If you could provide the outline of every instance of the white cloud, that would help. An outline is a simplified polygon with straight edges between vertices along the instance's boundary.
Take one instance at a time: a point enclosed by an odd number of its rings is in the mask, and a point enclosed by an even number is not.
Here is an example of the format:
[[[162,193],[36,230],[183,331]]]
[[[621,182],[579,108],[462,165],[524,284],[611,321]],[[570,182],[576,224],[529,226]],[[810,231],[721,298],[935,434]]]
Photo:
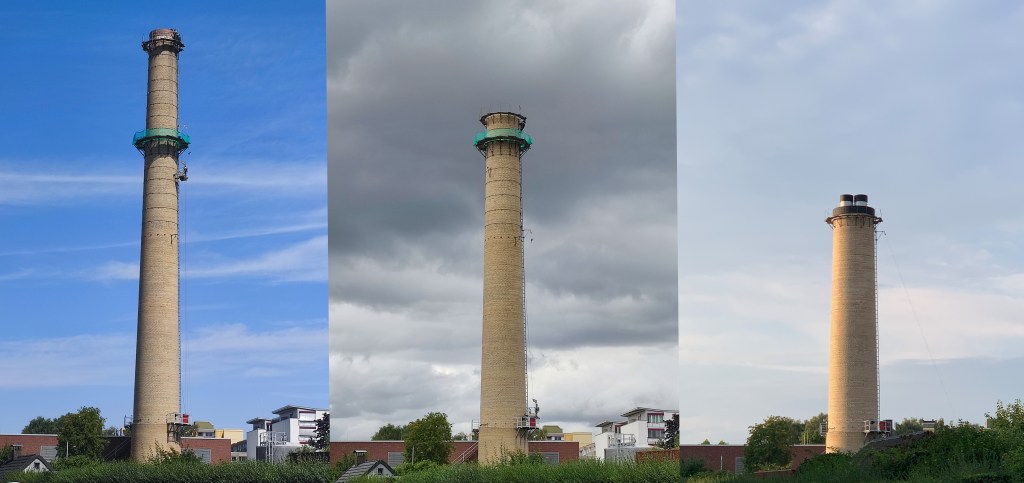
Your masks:
[[[212,279],[239,277],[258,277],[277,282],[297,282],[326,281],[327,241],[326,235],[320,235],[304,241],[247,258],[229,258],[223,255],[207,252],[200,253],[193,258],[186,258],[182,276],[186,279]],[[110,261],[96,268],[78,273],[81,277],[100,281],[123,280],[137,280],[139,275],[139,266],[137,262]]]
[[[104,386],[131,386],[133,380],[135,339],[134,335],[114,333],[26,339],[0,340],[0,365],[9,376],[17,373],[18,377],[0,377],[0,389],[50,388],[97,385]]]

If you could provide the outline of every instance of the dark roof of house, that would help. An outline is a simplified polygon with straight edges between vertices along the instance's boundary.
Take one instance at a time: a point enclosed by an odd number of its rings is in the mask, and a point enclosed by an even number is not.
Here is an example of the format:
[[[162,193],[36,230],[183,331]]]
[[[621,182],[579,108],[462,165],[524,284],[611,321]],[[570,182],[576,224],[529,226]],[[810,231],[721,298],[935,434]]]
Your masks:
[[[28,455],[17,457],[1,465],[0,466],[0,477],[12,472],[17,472],[26,470],[35,460],[41,461],[48,471],[52,471],[52,469],[48,462],[42,457],[33,453],[32,455]]]
[[[368,461],[351,467],[336,480],[335,483],[345,483],[352,479],[369,474],[372,471],[379,466],[383,466],[392,474],[396,473],[394,471],[386,462],[378,460],[379,461]]]
[[[877,440],[869,442],[864,446],[865,448],[882,449],[896,447],[906,447],[911,446],[923,439],[933,436],[933,433],[921,431],[897,437]]]

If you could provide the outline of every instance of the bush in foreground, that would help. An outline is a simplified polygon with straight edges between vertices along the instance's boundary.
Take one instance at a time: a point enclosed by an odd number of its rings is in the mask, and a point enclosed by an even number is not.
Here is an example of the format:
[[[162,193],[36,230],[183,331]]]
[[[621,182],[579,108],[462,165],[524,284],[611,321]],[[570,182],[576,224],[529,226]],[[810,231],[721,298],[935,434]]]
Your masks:
[[[211,465],[186,463],[144,464],[129,462],[113,462],[67,469],[46,473],[16,473],[8,475],[8,480],[26,483],[82,483],[86,482],[123,483],[156,483],[171,482],[194,483],[243,483],[247,482],[260,483],[332,483],[332,468],[325,464],[291,465],[258,462],[228,463]]]
[[[401,483],[471,483],[482,482],[505,483],[546,482],[599,483],[677,483],[680,479],[678,462],[671,461],[636,464],[621,464],[592,461],[577,461],[557,465],[537,464],[527,464],[484,466],[473,464],[446,465],[407,474],[401,477]],[[364,477],[352,481],[362,483],[380,483],[379,479]]]

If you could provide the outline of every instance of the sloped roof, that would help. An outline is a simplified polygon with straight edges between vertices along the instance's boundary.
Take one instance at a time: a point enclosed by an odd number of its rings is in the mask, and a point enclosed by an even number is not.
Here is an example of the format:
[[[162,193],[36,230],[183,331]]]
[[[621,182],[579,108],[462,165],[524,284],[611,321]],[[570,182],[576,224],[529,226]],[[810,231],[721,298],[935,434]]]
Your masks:
[[[396,473],[394,471],[386,462],[378,460],[379,461],[368,461],[351,467],[336,480],[335,483],[345,483],[357,477],[366,475],[374,471],[379,465],[385,468],[392,474]]]
[[[37,459],[42,462],[42,465],[49,471],[53,471],[46,459],[36,454],[31,454],[15,458],[0,466],[0,478],[11,472],[17,472],[26,470]]]

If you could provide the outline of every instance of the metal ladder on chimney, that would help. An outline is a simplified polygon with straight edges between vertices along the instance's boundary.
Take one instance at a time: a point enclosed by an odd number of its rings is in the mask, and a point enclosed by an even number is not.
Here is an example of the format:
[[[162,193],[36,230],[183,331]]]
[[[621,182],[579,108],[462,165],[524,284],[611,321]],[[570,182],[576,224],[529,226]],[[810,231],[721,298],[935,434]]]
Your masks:
[[[526,289],[525,255],[526,233],[524,227],[522,201],[523,197],[522,180],[522,167],[521,156],[522,152],[520,150],[520,245],[522,265],[521,269],[522,277],[523,322],[524,336],[523,342],[524,356],[524,384],[525,392],[527,397],[523,402],[525,409],[524,414],[528,413],[529,387],[529,346]]]

